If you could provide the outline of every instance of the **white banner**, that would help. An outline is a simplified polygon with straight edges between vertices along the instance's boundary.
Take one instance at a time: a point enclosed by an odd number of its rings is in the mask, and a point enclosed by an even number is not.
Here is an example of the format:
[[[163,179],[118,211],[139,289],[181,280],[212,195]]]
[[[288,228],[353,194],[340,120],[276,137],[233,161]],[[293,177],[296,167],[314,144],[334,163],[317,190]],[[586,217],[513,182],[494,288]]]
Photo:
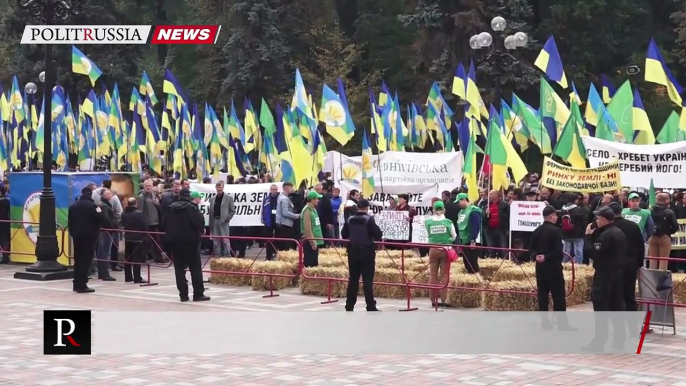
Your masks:
[[[686,174],[686,142],[679,142],[667,144],[647,145],[638,145],[617,143],[585,136],[583,139],[588,159],[591,167],[597,167],[618,160],[622,185],[649,189],[651,177],[656,188],[683,188]]]
[[[228,184],[224,185],[224,192],[233,195],[236,212],[230,223],[231,226],[262,226],[261,218],[264,198],[269,194],[271,183],[262,183],[260,184]],[[205,224],[209,227],[209,216],[211,209],[209,204],[209,200],[216,195],[216,188],[214,184],[190,183],[190,190],[199,192],[203,195],[203,199],[199,205],[201,211],[205,217]],[[277,182],[276,184],[282,191],[282,182]]]
[[[373,155],[372,162],[374,173],[375,185],[387,187],[392,186],[425,185],[431,185],[438,184],[438,191],[451,190],[460,187],[462,179],[462,173],[463,157],[461,152],[435,153],[392,152],[383,152],[380,156]],[[361,157],[349,157],[337,152],[329,152],[325,161],[324,170],[333,172],[334,181],[346,180],[359,183],[362,177],[361,166]]]
[[[391,186],[384,186],[382,193],[382,189],[379,185],[375,185],[375,194],[371,197],[366,197],[370,202],[370,212],[375,214],[380,212],[388,207],[388,201],[391,195],[406,194],[410,196],[409,204],[416,210],[418,215],[423,215],[427,213],[431,206],[431,199],[434,197],[440,197],[439,191],[436,185],[429,186],[423,185]],[[341,181],[339,186],[340,188],[340,196],[344,198],[341,207],[344,207],[348,192],[353,189],[361,191],[360,185],[349,181]]]
[[[544,202],[530,201],[513,201],[510,205],[510,231],[533,232],[536,228],[542,224],[544,220],[542,212],[546,205]]]
[[[384,240],[409,240],[410,236],[410,232],[409,211],[381,211],[375,218],[377,224],[383,233]]]

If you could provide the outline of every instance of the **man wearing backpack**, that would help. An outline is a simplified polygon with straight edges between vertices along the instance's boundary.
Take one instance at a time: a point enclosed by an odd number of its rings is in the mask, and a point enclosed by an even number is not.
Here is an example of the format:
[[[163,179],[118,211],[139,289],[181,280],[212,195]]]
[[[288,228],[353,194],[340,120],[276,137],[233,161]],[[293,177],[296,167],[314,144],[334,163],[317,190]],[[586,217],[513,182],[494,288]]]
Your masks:
[[[569,262],[569,256],[574,255],[574,264],[581,264],[583,260],[584,248],[584,235],[587,224],[587,215],[584,209],[578,206],[579,195],[572,193],[567,193],[564,197],[566,204],[561,207],[560,218],[564,248],[564,262]]]
[[[668,208],[670,195],[665,193],[661,193],[656,196],[656,204],[651,210],[651,216],[655,226],[654,234],[650,238],[648,242],[649,246],[648,256],[653,258],[658,257],[669,258],[671,250],[671,235],[678,231],[678,224],[675,213]],[[668,266],[668,260],[653,260],[648,264],[651,269],[667,270]]]

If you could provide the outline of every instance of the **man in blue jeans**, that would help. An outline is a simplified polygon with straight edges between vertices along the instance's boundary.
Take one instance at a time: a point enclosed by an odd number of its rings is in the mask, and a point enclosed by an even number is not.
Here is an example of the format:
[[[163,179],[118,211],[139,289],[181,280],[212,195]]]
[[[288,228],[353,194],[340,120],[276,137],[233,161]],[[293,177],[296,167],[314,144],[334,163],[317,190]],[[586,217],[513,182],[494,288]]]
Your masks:
[[[587,214],[578,204],[580,196],[574,193],[566,193],[563,198],[566,203],[562,208],[559,214],[559,222],[562,229],[563,239],[563,248],[564,254],[563,262],[569,262],[570,256],[574,255],[574,264],[581,264],[583,260],[584,248],[584,235],[588,221]]]

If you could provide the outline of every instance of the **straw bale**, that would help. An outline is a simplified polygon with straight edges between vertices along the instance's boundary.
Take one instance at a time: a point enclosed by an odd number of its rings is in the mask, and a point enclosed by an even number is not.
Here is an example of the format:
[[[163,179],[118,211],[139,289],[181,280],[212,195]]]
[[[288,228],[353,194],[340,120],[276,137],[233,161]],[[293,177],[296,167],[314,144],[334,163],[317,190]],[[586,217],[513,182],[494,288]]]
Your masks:
[[[481,307],[483,295],[481,291],[464,289],[449,289],[448,292],[446,302],[450,307],[467,308],[476,308]],[[479,289],[484,285],[483,280],[479,274],[474,274],[458,273],[456,274],[451,274],[449,285],[451,287],[463,287]]]
[[[326,248],[319,249],[320,253],[319,251],[320,256],[323,255],[330,255],[337,256],[339,255],[345,257],[347,256],[347,249],[342,247],[330,247]]]
[[[252,272],[259,273],[265,273],[291,275],[296,275],[298,268],[297,262],[288,263],[281,261],[264,261],[256,263],[253,267]],[[297,279],[280,277],[272,277],[270,289],[270,277],[252,276],[252,289],[255,290],[262,291],[279,290],[287,287],[291,287],[297,284]]]
[[[402,286],[374,285],[374,293],[375,297],[385,298],[402,299],[406,297],[406,287]],[[394,268],[376,268],[374,280],[376,282],[398,283],[403,284],[405,281],[399,270]]]
[[[517,294],[497,292],[484,292],[483,297],[483,308],[487,311],[533,311],[537,310],[537,299],[534,292],[533,296],[524,294]],[[504,281],[502,282],[492,282],[489,286],[490,289],[519,291],[528,292],[532,291],[531,283],[519,281]]]
[[[210,263],[211,270],[216,271],[243,272],[248,272],[252,264],[253,266],[253,260],[248,259],[230,258],[221,258],[217,259],[212,259]],[[215,284],[223,284],[233,286],[252,286],[252,277],[248,276],[227,275],[227,274],[212,273],[209,278],[209,282]]]
[[[526,281],[535,280],[535,266],[528,264],[524,264],[520,265],[516,265],[512,266],[509,265],[505,265],[495,272],[494,275],[491,279],[493,282],[500,281]]]
[[[295,250],[287,250],[285,251],[277,251],[276,255],[278,261],[293,262],[298,262],[299,258],[299,252]]]
[[[400,250],[396,250],[384,249],[382,250],[378,250],[376,253],[377,258],[388,258],[399,259],[404,256],[405,259],[412,258],[418,258],[419,256],[414,250],[410,249]]]
[[[333,253],[323,255],[319,255],[318,260],[318,266],[325,267],[342,268],[347,271],[348,262],[347,259],[347,254],[344,253],[340,255]]]
[[[315,280],[302,278],[301,276],[299,285],[301,293],[309,295],[327,296],[327,281],[323,280]],[[312,267],[308,268],[305,268],[305,275],[312,277],[323,277],[344,278],[348,278],[348,270],[344,268],[328,267]],[[333,281],[331,287],[331,297],[346,297],[347,282]]]
[[[674,303],[686,303],[686,274],[678,273],[672,273],[673,291]]]
[[[486,258],[478,260],[480,270],[479,272],[483,278],[487,281],[491,281],[499,269],[503,269],[509,267],[514,267],[517,265],[511,261],[495,258]]]

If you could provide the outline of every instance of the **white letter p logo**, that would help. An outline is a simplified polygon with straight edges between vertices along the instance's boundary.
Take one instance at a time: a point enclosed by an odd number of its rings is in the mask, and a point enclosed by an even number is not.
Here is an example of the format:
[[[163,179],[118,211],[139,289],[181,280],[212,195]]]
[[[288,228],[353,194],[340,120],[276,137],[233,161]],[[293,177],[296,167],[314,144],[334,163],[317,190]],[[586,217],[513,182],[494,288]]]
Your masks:
[[[75,331],[75,323],[70,319],[54,319],[57,323],[57,344],[54,345],[54,347],[65,347],[66,345],[62,342],[62,337],[65,336],[71,345],[78,347],[80,346],[71,336]],[[70,327],[69,332],[65,333],[63,331],[63,322],[68,323]]]

